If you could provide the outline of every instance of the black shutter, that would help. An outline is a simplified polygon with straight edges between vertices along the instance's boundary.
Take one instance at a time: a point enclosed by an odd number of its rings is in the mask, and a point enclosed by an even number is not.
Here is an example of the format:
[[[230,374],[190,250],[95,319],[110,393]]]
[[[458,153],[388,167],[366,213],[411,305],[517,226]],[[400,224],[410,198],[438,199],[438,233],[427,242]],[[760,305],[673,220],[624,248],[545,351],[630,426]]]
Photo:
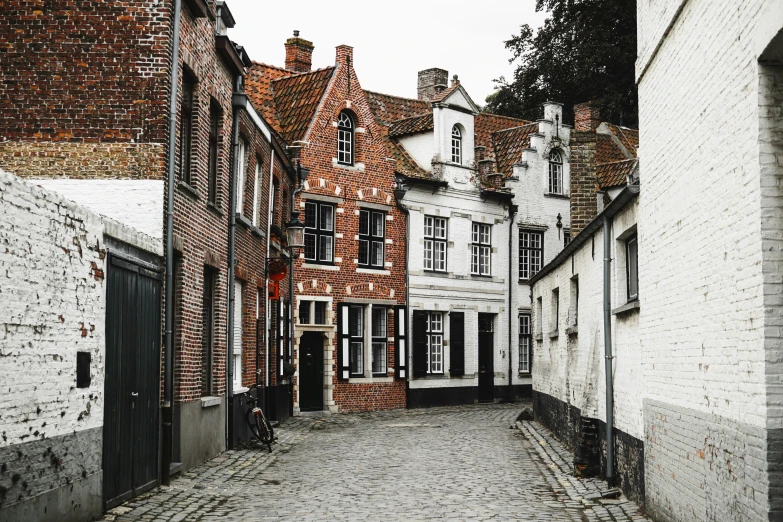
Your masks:
[[[405,380],[407,377],[407,361],[408,357],[407,328],[407,307],[403,305],[399,305],[394,307],[395,335],[395,378]]]
[[[341,303],[337,305],[338,319],[338,341],[336,350],[337,372],[338,380],[343,381],[347,381],[350,375],[349,354],[349,347],[350,341],[348,320],[349,322],[349,305]]]
[[[425,377],[427,373],[427,313],[424,311],[413,311],[413,339],[414,343],[413,350],[413,377]]]
[[[463,376],[465,372],[464,357],[464,312],[453,312],[449,314],[450,326],[449,334],[450,358],[450,376]]]

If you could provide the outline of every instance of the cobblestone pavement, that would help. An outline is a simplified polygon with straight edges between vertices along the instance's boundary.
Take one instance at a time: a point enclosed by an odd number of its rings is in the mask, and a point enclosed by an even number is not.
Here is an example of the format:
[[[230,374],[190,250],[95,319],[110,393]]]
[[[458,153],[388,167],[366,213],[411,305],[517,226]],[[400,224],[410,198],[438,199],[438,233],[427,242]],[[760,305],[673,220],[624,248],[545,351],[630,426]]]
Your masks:
[[[359,520],[459,520],[612,521],[644,520],[634,504],[624,499],[597,502],[585,500],[585,496],[605,489],[605,482],[570,477],[571,455],[535,422],[516,421],[523,404],[508,405],[488,405],[296,418],[287,420],[279,430],[280,440],[271,454],[259,447],[228,451],[173,481],[169,487],[161,487],[108,512],[103,519],[118,522],[156,520],[174,521]]]

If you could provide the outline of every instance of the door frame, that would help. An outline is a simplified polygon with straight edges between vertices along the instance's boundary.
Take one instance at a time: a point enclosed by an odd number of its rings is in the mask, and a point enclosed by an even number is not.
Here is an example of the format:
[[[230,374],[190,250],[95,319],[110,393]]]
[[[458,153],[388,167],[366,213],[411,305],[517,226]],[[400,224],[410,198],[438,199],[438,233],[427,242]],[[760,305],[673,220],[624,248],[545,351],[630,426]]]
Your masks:
[[[478,371],[477,398],[479,402],[494,402],[494,372],[495,338],[494,340],[496,314],[486,313],[479,313],[477,317],[477,333]],[[492,327],[491,331],[486,331],[481,329],[481,321],[484,316],[490,316],[492,320]],[[488,364],[489,368],[482,373],[482,361]],[[488,347],[481,339],[485,339],[490,338]]]
[[[300,412],[305,411],[309,412],[318,411],[322,411],[326,409],[326,399],[324,378],[326,374],[326,354],[327,350],[326,345],[328,338],[325,331],[308,329],[301,332],[298,336],[297,363],[298,377],[297,382],[298,386],[297,393],[297,404]],[[303,338],[312,336],[314,344],[316,335],[320,338],[321,366],[321,380],[320,384],[321,396],[321,406],[320,410],[302,410],[302,389],[303,385],[302,372],[302,353],[304,349],[303,344]]]

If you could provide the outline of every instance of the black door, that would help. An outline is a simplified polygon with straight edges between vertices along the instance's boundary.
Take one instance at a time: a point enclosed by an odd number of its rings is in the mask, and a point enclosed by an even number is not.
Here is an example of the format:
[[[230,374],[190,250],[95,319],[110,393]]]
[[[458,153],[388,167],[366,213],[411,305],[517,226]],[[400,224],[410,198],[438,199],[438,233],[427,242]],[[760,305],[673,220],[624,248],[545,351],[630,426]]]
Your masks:
[[[478,314],[479,329],[478,350],[479,376],[478,385],[478,398],[480,402],[492,402],[494,398],[494,314],[482,314]]]
[[[158,425],[160,370],[161,308],[160,304],[161,280],[160,274],[111,255],[107,277],[106,341],[106,367],[103,454],[104,486],[104,501],[108,509],[154,486],[158,479]]]
[[[301,411],[323,411],[323,387],[324,381],[323,338],[321,332],[304,332],[300,339],[299,382],[299,402]]]

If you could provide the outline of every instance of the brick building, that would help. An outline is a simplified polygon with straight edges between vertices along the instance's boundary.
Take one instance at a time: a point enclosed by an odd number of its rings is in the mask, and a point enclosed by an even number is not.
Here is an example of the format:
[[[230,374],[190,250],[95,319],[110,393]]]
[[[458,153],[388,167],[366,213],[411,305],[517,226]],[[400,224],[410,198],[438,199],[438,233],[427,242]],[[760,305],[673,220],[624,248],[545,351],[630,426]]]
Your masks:
[[[129,386],[154,374],[154,389],[107,396],[105,411],[120,411],[131,404],[145,404],[157,425],[139,449],[143,457],[108,462],[112,455],[124,455],[131,442],[112,439],[104,430],[103,474],[104,508],[141,492],[172,472],[192,468],[247,435],[240,397],[259,381],[268,408],[280,419],[290,414],[289,383],[277,371],[284,334],[276,301],[268,302],[266,260],[281,249],[281,225],[288,217],[277,198],[290,194],[294,172],[280,143],[243,91],[243,78],[249,61],[243,49],[226,36],[235,21],[224,1],[186,0],[175,17],[174,2],[135,2],[120,4],[100,2],[56,2],[45,5],[24,0],[8,5],[0,15],[3,69],[0,85],[0,167],[61,194],[86,207],[164,243],[163,258],[133,257],[135,274],[154,264],[161,273],[168,259],[174,266],[171,275],[172,349],[168,354],[164,328],[158,342],[137,347],[148,365],[132,374]],[[173,77],[177,78],[174,123],[167,116]],[[171,241],[167,240],[167,204],[173,204]],[[110,337],[106,344],[107,359],[122,347]],[[122,292],[109,284],[106,290],[110,304]],[[179,46],[175,49],[171,32],[179,19]],[[114,477],[137,476],[146,478],[118,484]],[[122,466],[144,466],[152,472],[129,471]],[[158,297],[165,318],[165,284]],[[120,378],[106,370],[106,386]],[[233,273],[228,269],[233,249],[235,261]],[[285,284],[280,297],[287,299]],[[236,295],[232,309],[229,296]]]
[[[292,352],[296,372],[293,391],[294,411],[355,411],[405,407],[405,318],[405,218],[393,196],[396,162],[387,149],[385,130],[375,120],[368,95],[361,87],[352,58],[352,47],[337,46],[334,66],[310,71],[313,44],[295,34],[287,40],[285,69],[256,62],[249,71],[246,90],[298,164],[309,170],[309,176],[294,193],[284,196],[283,207],[293,202],[296,210],[304,214],[306,246],[294,264],[296,285],[291,316],[295,318]]]

